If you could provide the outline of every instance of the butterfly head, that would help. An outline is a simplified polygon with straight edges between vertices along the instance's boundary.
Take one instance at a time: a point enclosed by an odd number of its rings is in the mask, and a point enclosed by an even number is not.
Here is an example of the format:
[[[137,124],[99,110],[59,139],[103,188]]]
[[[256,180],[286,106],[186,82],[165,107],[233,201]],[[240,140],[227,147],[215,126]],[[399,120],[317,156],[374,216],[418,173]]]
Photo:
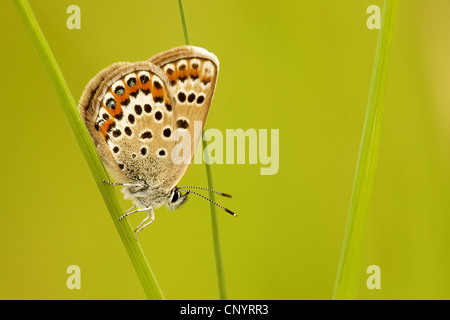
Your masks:
[[[171,191],[167,199],[167,205],[170,210],[174,210],[180,207],[186,202],[188,193],[181,194],[180,190],[176,187],[171,190]]]
[[[175,187],[171,192],[168,199],[168,203],[169,207],[174,209],[180,206],[186,201],[189,194],[193,194],[202,198],[210,202],[215,205],[234,216],[238,216],[234,212],[230,210],[210,199],[203,195],[196,192],[190,189],[199,189],[208,191],[222,196],[231,198],[231,195],[213,190],[208,188],[193,186],[186,186],[182,187]],[[185,190],[185,193],[183,194],[180,193],[180,190]]]
[[[228,209],[203,195],[193,191],[191,188],[196,189],[200,189],[209,191],[213,193],[218,194],[222,196],[231,198],[231,195],[224,193],[220,192],[207,188],[192,186],[187,186],[185,187],[176,187],[172,189],[167,199],[167,204],[169,209],[173,210],[179,207],[185,203],[189,194],[193,194],[202,198],[210,202],[224,210],[234,216],[237,216],[234,212]],[[186,191],[183,195],[179,190],[184,190]]]

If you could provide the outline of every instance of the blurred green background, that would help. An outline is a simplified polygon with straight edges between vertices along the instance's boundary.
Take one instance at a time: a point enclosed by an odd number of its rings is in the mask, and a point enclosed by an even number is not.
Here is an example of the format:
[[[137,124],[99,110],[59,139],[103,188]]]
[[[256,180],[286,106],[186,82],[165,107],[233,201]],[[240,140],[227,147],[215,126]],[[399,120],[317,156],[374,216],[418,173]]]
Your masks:
[[[277,175],[260,176],[261,164],[212,165],[215,188],[233,194],[233,199],[218,199],[220,203],[237,212],[237,219],[218,211],[228,299],[329,299],[332,295],[342,244],[379,30],[366,28],[367,6],[375,4],[382,8],[383,1],[350,0],[342,1],[227,1],[184,0],[191,44],[204,47],[218,56],[221,66],[216,93],[206,127],[220,129],[225,136],[225,129],[280,129],[280,166]],[[0,299],[144,299],[145,295],[48,79],[12,2],[7,0],[0,12],[2,104],[1,108],[0,209]],[[450,2],[446,0],[401,0],[389,72],[380,154],[368,226],[358,298],[363,299],[450,299],[450,196],[450,103],[449,21]],[[90,78],[103,68],[115,62],[145,60],[157,53],[184,43],[176,1],[147,1],[30,0],[30,4],[55,55],[76,101]],[[156,222],[140,234],[141,244],[165,297],[169,299],[214,299],[218,297],[212,246],[209,204],[199,198],[192,198],[180,211],[156,210]],[[206,186],[205,167],[198,164],[191,166],[180,184]],[[366,267],[374,264],[381,268],[381,290],[369,290],[366,286]],[[81,30],[68,30],[66,8],[73,3],[81,7]],[[81,267],[81,290],[68,290],[66,268],[73,264]],[[144,215],[131,216],[132,225],[137,225]],[[131,205],[123,200],[123,210]]]

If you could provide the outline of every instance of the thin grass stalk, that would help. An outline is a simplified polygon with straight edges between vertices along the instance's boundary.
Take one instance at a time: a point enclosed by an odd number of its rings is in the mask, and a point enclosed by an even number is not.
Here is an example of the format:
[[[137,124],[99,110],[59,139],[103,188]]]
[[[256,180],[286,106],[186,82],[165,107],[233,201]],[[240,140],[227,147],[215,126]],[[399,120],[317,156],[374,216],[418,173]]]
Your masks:
[[[333,299],[357,299],[357,290],[362,269],[362,257],[366,231],[368,213],[372,192],[379,150],[383,106],[391,48],[394,33],[399,1],[395,0],[385,0],[382,15],[382,21],[377,46],[365,119],[358,157],[351,199],[340,262],[333,295]]]
[[[76,104],[55,58],[43,34],[27,0],[14,0],[15,4],[46,72],[55,91],[76,139],[87,162],[112,218],[148,299],[162,299],[164,298],[140,245],[134,236],[133,230],[130,224],[127,220],[118,222],[117,218],[123,214],[116,192],[112,187],[102,182],[103,178],[109,180],[108,175],[97,153],[96,149],[86,128],[78,112]]]
[[[216,268],[216,274],[218,283],[219,299],[224,300],[226,299],[226,292],[224,271],[222,258],[218,225],[218,221],[217,217],[216,208],[214,204],[210,203],[211,221],[213,244],[214,255]],[[184,11],[183,0],[178,0],[179,9],[181,22],[185,41],[185,45],[190,45],[189,37],[185,15]],[[209,159],[209,155],[206,153],[204,153],[205,164],[208,186],[209,189],[214,190],[212,172]],[[202,133],[202,143],[203,151],[206,147],[206,141],[204,138],[204,130]],[[210,191],[209,194],[209,198],[213,201],[215,201],[215,194]]]

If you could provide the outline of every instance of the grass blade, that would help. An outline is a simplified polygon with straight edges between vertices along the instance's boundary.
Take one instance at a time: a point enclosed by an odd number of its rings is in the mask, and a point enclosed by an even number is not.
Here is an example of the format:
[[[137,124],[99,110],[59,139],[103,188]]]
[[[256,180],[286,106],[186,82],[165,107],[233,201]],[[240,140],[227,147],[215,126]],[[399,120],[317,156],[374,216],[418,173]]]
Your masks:
[[[386,87],[388,67],[398,8],[399,0],[386,0],[383,7],[381,28],[378,41],[364,125],[358,157],[348,217],[339,267],[333,295],[333,299],[355,299],[361,270],[361,264],[369,206],[372,192],[379,149],[380,131],[382,116],[384,95]]]
[[[184,10],[183,0],[178,0],[178,4],[180,15],[181,22],[182,26],[183,33],[185,41],[185,45],[190,45],[189,37],[186,20]]]
[[[224,271],[221,250],[218,226],[218,221],[217,217],[216,208],[214,204],[210,203],[212,233],[214,254],[216,267],[216,274],[218,283],[219,297],[222,301],[226,299],[226,293]],[[190,45],[188,32],[184,10],[183,2],[182,0],[178,0],[178,4],[179,8],[181,21],[185,42],[186,45]],[[204,156],[207,179],[208,184],[208,188],[214,190],[212,172],[210,164],[209,157],[207,153],[205,153]],[[204,135],[204,130],[202,133],[202,143],[203,151],[206,147],[206,141],[203,139]],[[209,198],[213,201],[215,201],[215,194],[210,191],[209,194]]]
[[[215,259],[217,280],[218,282],[219,298],[222,300],[226,300],[226,293],[225,280],[221,250],[219,233],[218,226],[218,221],[217,217],[216,208],[214,204],[210,203],[211,219],[211,224],[213,241],[214,255]],[[213,180],[212,176],[211,167],[209,164],[209,157],[207,153],[205,153],[204,158],[207,177],[208,183],[208,188],[214,190]],[[209,192],[209,198],[213,201],[215,201],[215,195],[213,192]],[[202,139],[202,143],[203,151],[206,147],[206,141]]]
[[[87,162],[109,211],[142,285],[147,298],[152,299],[163,299],[162,293],[139,244],[135,239],[132,227],[128,221],[122,221],[118,222],[117,218],[123,214],[115,190],[101,181],[109,178],[102,162],[99,158],[96,149],[86,128],[78,112],[76,104],[59,67],[32,11],[27,0],[15,0],[14,2],[47,74],[55,91],[77,141]]]

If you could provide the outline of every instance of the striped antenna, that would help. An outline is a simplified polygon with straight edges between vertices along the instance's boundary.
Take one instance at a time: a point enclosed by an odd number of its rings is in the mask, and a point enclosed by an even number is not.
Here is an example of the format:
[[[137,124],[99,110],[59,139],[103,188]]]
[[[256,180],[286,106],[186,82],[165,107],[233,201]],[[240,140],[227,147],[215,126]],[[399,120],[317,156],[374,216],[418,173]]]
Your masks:
[[[232,196],[228,194],[213,190],[208,188],[195,186],[185,186],[181,187],[177,187],[177,189],[191,189],[191,188],[195,189],[199,189],[209,191],[220,195],[226,197],[232,198]]]
[[[187,190],[186,193],[186,195],[190,193],[194,194],[206,200],[207,200],[225,211],[232,215],[236,217],[237,215],[237,214],[230,210],[217,203],[206,197],[196,192],[189,190]]]

